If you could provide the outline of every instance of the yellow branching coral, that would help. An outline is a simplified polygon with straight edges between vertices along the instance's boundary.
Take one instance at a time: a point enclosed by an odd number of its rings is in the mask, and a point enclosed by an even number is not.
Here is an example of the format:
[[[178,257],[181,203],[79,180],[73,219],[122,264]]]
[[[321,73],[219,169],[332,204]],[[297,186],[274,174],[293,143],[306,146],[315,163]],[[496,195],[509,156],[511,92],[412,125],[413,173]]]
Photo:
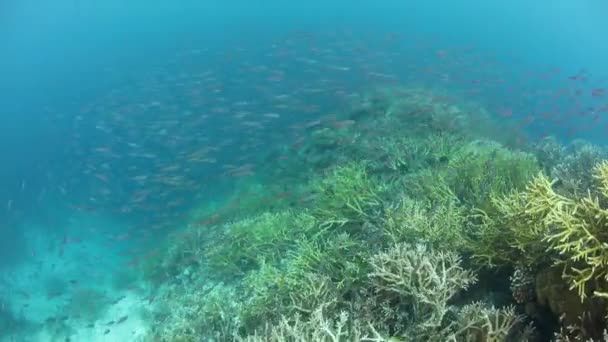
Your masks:
[[[526,202],[525,214],[531,216],[529,220],[533,221],[536,219],[543,219],[552,212],[562,210],[573,205],[573,201],[556,193],[552,188],[557,180],[549,181],[549,179],[541,173],[532,180],[527,186],[523,196]]]
[[[600,182],[600,186],[598,188],[601,192],[602,194],[608,198],[608,161],[605,160],[595,166],[594,171],[594,178],[595,178]]]
[[[557,208],[571,207],[574,203],[567,198],[555,193],[552,188],[554,183],[541,173],[532,179],[525,191],[519,192],[513,191],[505,195],[490,194],[490,199],[492,206],[488,212],[479,210],[472,217],[477,224],[477,233],[470,243],[475,258],[486,262],[493,266],[512,263],[513,262],[522,263],[529,266],[540,262],[546,255],[546,246],[540,243],[545,236],[548,226],[547,217]]]
[[[481,237],[482,244],[474,252],[478,258],[528,264],[541,264],[547,261],[547,251],[554,252],[553,259],[554,264],[563,267],[563,279],[567,281],[571,289],[576,289],[582,301],[592,292],[597,296],[608,296],[608,289],[606,285],[608,276],[608,211],[598,197],[589,192],[583,198],[570,198],[556,193],[553,189],[555,183],[541,173],[531,181],[524,191],[492,198],[493,212],[489,214],[483,213],[479,215],[482,224]],[[598,180],[598,191],[608,198],[608,161],[604,161],[594,168],[594,178]]]
[[[601,208],[597,197],[593,198],[588,194],[573,207],[555,211],[548,220],[557,228],[550,232],[545,239],[549,244],[550,248],[566,258],[558,260],[557,263],[565,265],[564,276],[571,284],[571,289],[577,289],[579,295],[583,300],[587,295],[587,286],[590,281],[608,276],[608,235],[608,210]]]

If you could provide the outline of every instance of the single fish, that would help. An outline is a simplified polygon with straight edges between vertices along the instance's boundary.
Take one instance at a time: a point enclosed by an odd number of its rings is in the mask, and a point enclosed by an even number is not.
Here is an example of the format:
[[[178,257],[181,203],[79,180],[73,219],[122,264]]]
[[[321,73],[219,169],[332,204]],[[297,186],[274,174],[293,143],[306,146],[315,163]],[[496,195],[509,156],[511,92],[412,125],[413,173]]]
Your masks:
[[[122,323],[126,321],[128,319],[128,315],[127,315],[120,317],[116,322],[117,325]]]
[[[114,305],[121,301],[123,299],[127,297],[125,296],[121,296],[115,300],[112,303],[111,301],[111,305]]]

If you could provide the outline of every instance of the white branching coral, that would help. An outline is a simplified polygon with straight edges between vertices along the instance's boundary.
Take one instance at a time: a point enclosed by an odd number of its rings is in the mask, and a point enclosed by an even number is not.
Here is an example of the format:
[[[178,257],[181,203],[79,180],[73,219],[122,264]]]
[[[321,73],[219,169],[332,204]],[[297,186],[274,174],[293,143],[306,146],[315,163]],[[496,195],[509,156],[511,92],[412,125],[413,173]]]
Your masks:
[[[355,319],[350,318],[348,313],[342,312],[334,319],[326,316],[325,309],[325,305],[320,305],[307,320],[303,319],[298,313],[293,317],[288,318],[284,316],[278,324],[271,325],[267,324],[263,330],[253,335],[245,337],[235,336],[236,340],[242,342],[283,342],[287,341],[296,342],[307,342],[311,341],[328,342],[340,342],[344,341],[361,342],[365,341],[374,342],[390,341],[383,337],[369,324],[366,325]]]
[[[449,341],[474,341],[501,342],[509,340],[509,337],[515,337],[516,334],[518,338],[513,340],[527,341],[529,336],[533,333],[533,329],[530,325],[521,331],[515,328],[522,323],[523,316],[516,314],[514,306],[510,306],[500,309],[492,306],[488,306],[481,302],[475,302],[461,308],[458,313],[458,320],[456,323],[457,329],[450,337]]]
[[[449,311],[448,302],[457,292],[465,289],[476,282],[476,277],[473,273],[462,268],[460,257],[454,252],[436,252],[428,250],[424,245],[413,245],[402,243],[396,245],[387,251],[378,254],[371,259],[371,263],[373,270],[370,276],[377,291],[392,293],[396,296],[409,300],[412,306],[413,317],[424,318],[425,325],[440,327],[444,316]]]

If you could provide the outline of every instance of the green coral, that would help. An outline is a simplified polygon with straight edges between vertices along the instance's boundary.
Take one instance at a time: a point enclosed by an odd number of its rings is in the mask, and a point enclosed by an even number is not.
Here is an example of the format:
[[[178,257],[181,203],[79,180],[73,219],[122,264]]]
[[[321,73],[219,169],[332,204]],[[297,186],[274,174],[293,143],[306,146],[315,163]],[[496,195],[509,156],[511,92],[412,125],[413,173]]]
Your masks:
[[[504,264],[517,263],[539,266],[547,263],[550,257],[553,264],[563,268],[563,278],[569,283],[571,288],[577,290],[580,298],[584,299],[591,293],[597,296],[608,296],[608,287],[605,282],[608,275],[608,209],[602,206],[599,199],[590,193],[580,198],[571,198],[558,194],[553,188],[556,182],[541,174],[531,181],[525,191],[512,193],[504,197],[494,198],[493,214],[483,212],[480,216],[483,223],[478,241],[476,255],[489,261],[499,261]],[[597,191],[608,198],[608,162],[603,162],[594,167],[594,176],[598,182]],[[553,252],[549,256],[544,251]]]
[[[242,276],[249,270],[259,267],[261,263],[266,262],[277,263],[288,250],[295,247],[298,240],[310,234],[317,225],[316,219],[305,212],[297,214],[289,211],[274,213],[267,212],[256,216],[227,224],[219,243],[209,246],[205,253],[205,257],[212,271],[218,274]]]
[[[344,232],[336,234],[328,234],[316,240],[306,240],[298,242],[298,248],[293,251],[290,255],[289,262],[295,272],[310,272],[329,277],[336,285],[340,290],[349,289],[361,279],[365,277],[368,269],[367,259],[371,255],[370,246],[363,241],[355,239],[347,233]]]
[[[258,270],[249,272],[243,280],[243,288],[245,302],[241,320],[244,326],[250,331],[265,322],[275,321],[281,315],[290,316],[296,314],[308,316],[320,305],[325,304],[327,309],[347,306],[349,294],[355,288],[360,287],[366,278],[369,267],[367,260],[369,256],[369,252],[361,242],[351,238],[345,233],[341,233],[334,236],[328,235],[316,240],[303,240],[298,242],[298,246],[285,255],[281,263],[273,265],[264,264]]]
[[[453,197],[451,199],[434,203],[430,202],[417,201],[409,198],[403,198],[397,204],[387,207],[384,214],[382,227],[386,240],[396,243],[404,242],[413,243],[422,242],[434,247],[457,250],[461,250],[466,242],[467,210],[459,204],[457,198]]]
[[[382,193],[386,190],[382,183],[378,182],[370,177],[363,163],[356,163],[352,162],[332,169],[323,176],[312,181],[311,187],[317,196],[311,214],[319,219],[322,228],[336,227],[358,225],[373,216],[380,207],[382,202]]]
[[[521,189],[539,170],[538,163],[533,155],[523,152],[517,152],[509,150],[497,143],[486,141],[475,141],[462,148],[452,156],[449,162],[445,178],[456,196],[464,203],[482,209],[489,205],[491,194],[503,194],[515,189]]]
[[[374,154],[370,159],[374,160],[372,168],[378,170],[383,170],[401,173],[408,173],[439,166],[448,161],[450,157],[462,144],[463,139],[457,136],[438,133],[424,136],[425,137],[399,136],[380,136],[376,137],[372,145]]]
[[[405,195],[419,201],[431,203],[440,203],[457,199],[450,185],[445,178],[445,169],[435,170],[425,169],[409,175],[403,178],[403,187],[405,190]]]
[[[497,265],[505,265],[513,263],[536,267],[548,262],[547,247],[540,242],[546,236],[548,227],[547,217],[555,209],[571,205],[571,200],[556,193],[552,189],[554,182],[549,181],[543,174],[539,174],[530,181],[525,190],[520,192],[514,191],[504,195],[491,194],[491,206],[484,211],[479,209],[471,217],[472,221],[476,227],[470,245],[473,249],[474,258],[480,259],[492,266]]]
[[[459,255],[475,254],[477,260],[508,267],[522,263],[541,265],[560,253],[547,254],[547,234],[558,232],[548,222],[555,199],[549,179],[534,176],[540,168],[533,155],[508,149],[504,145],[479,139],[493,135],[487,111],[423,89],[392,88],[379,91],[357,104],[351,112],[339,114],[340,118],[352,119],[356,123],[340,129],[331,128],[333,118],[304,128],[296,146],[283,146],[280,154],[293,154],[277,163],[277,155],[257,164],[255,181],[252,177],[235,182],[239,189],[216,205],[192,214],[195,221],[185,231],[172,235],[163,251],[149,258],[148,271],[163,278],[158,291],[159,312],[155,313],[155,337],[160,341],[233,340],[259,341],[302,340],[337,341],[492,341],[519,340],[521,318],[512,307],[500,309],[481,303],[469,303],[478,294],[464,294],[464,290],[475,282],[476,276],[465,268]],[[297,194],[290,199],[273,205],[277,193]],[[207,223],[217,214],[221,219]]]
[[[259,269],[249,272],[244,278],[239,293],[239,301],[241,304],[241,309],[237,315],[241,326],[245,330],[251,330],[263,325],[267,322],[274,321],[283,314],[287,314],[290,310],[285,306],[288,304],[289,294],[292,290],[292,283],[287,278],[284,271],[273,265],[264,262]]]

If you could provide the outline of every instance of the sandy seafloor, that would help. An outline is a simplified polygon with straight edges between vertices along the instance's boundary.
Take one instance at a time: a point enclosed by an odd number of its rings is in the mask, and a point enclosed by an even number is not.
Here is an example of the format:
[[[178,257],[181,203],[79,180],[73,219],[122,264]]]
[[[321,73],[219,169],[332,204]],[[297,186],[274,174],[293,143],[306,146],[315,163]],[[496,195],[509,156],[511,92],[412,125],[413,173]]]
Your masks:
[[[147,330],[146,317],[154,303],[146,287],[137,280],[137,269],[128,265],[129,256],[128,247],[121,255],[120,244],[127,242],[114,239],[115,233],[98,229],[99,222],[82,231],[83,220],[78,220],[65,230],[67,235],[52,236],[40,234],[36,227],[24,227],[30,233],[26,234],[28,258],[16,265],[3,269],[0,278],[0,297],[5,305],[19,318],[28,323],[17,333],[0,332],[0,342],[10,341],[21,342],[69,341],[73,342],[118,341],[142,341]],[[80,296],[82,303],[74,300]],[[74,237],[70,237],[70,231],[74,232]],[[115,323],[122,318],[123,322]]]

